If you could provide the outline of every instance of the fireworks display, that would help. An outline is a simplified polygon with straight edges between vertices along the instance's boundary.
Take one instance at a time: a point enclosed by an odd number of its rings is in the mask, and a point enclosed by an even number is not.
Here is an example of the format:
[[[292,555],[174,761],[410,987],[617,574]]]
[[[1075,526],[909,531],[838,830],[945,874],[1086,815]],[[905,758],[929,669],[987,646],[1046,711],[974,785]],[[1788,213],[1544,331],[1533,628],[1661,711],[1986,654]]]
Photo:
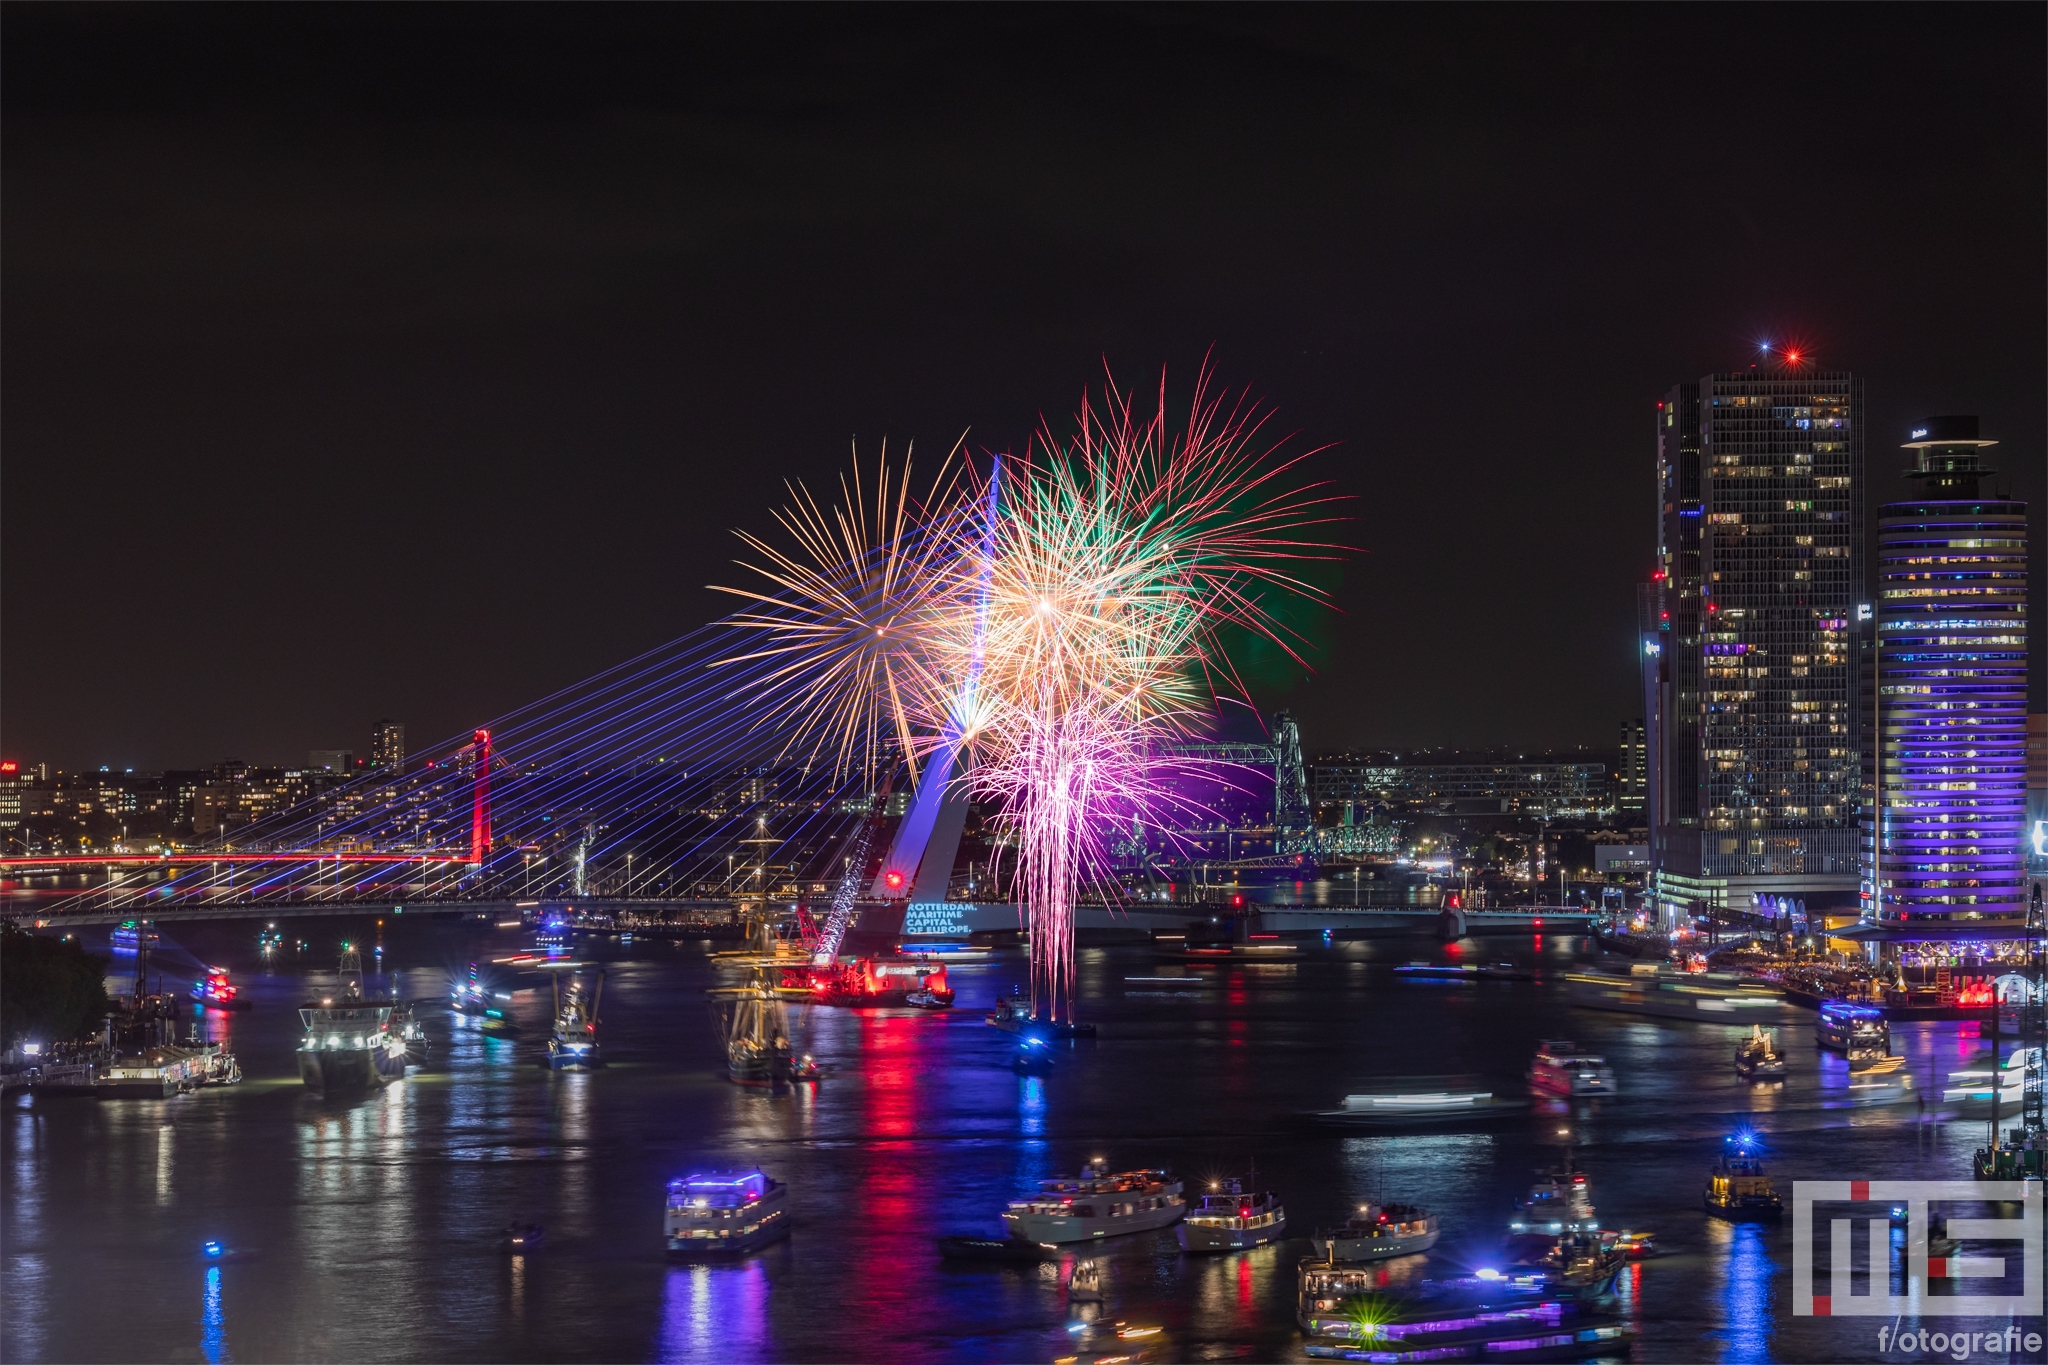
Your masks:
[[[1302,456],[1282,457],[1260,440],[1265,415],[1249,403],[1213,396],[1202,374],[1184,427],[1170,423],[1164,381],[1149,415],[1111,382],[1099,406],[1085,395],[1069,437],[1043,428],[1022,456],[1003,456],[986,479],[952,462],[912,515],[907,480],[878,467],[871,499],[857,476],[846,484],[847,501],[828,515],[804,492],[779,518],[799,548],[780,552],[749,536],[774,591],[750,593],[759,605],[740,619],[768,636],[747,658],[775,657],[778,702],[802,710],[801,739],[842,766],[890,737],[905,760],[958,740],[968,756],[958,782],[993,803],[1016,854],[1015,882],[1031,928],[1033,1013],[1057,1019],[1071,1014],[1075,903],[1086,885],[1108,881],[1107,840],[1114,830],[1151,823],[1176,802],[1169,742],[1207,731],[1219,698],[1245,694],[1219,635],[1233,626],[1293,651],[1298,643],[1268,608],[1277,595],[1321,596],[1297,571],[1299,561],[1333,554],[1314,529],[1333,520],[1328,498],[1285,477]]]

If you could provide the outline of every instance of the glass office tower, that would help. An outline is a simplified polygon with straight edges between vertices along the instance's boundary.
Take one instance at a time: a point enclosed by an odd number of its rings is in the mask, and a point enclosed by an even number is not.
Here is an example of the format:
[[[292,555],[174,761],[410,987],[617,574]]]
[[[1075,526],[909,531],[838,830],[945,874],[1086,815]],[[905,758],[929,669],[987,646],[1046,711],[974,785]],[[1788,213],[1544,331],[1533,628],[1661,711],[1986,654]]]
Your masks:
[[[1981,439],[1975,416],[1949,416],[1918,423],[1906,448],[1917,453],[1909,475],[1928,496],[1882,507],[1879,522],[1880,583],[1875,660],[1880,777],[1872,874],[1880,922],[1899,930],[1953,923],[2018,923],[2024,919],[2027,726],[2026,504],[1979,496],[1982,450],[1996,443]]]

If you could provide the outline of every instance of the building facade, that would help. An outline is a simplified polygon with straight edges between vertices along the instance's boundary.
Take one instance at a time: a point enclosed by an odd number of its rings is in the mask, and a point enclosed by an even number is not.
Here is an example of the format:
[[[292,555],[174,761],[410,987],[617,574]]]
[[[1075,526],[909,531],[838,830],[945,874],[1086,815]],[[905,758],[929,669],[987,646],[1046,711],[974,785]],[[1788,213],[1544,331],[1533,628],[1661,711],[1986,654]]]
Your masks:
[[[1927,496],[1882,507],[1878,524],[1879,584],[1874,675],[1878,727],[1877,800],[1865,830],[1865,894],[1880,925],[1903,934],[1952,926],[1963,931],[2023,922],[2027,898],[2027,505],[1979,495],[1985,447],[1974,415],[1931,418],[1910,433],[1917,464],[1907,472]]]
[[[1618,812],[1640,816],[1646,812],[1647,777],[1648,765],[1645,721],[1641,719],[1623,722],[1617,777],[1616,806]]]
[[[1658,547],[1642,642],[1648,738],[1656,895],[1672,911],[1745,913],[1761,894],[1812,901],[1815,909],[1854,906],[1860,867],[1862,725],[1855,637],[1863,580],[1863,393],[1854,375],[1787,363],[1711,375],[1669,391],[1657,412]]]
[[[386,719],[377,721],[373,727],[370,745],[370,763],[372,767],[396,772],[403,769],[406,752],[404,723],[395,720]]]

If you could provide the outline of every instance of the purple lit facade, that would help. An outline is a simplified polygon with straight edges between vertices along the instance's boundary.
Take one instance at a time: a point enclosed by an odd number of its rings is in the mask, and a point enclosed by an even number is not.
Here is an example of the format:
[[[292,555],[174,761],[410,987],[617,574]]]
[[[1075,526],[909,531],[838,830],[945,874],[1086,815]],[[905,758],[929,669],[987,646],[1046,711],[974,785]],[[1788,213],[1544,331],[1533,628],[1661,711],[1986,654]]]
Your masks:
[[[1876,673],[1880,773],[1874,850],[1866,832],[1866,895],[1874,885],[1879,921],[1897,929],[1990,927],[2024,922],[2027,890],[2025,867],[2027,636],[2026,504],[1978,496],[1983,446],[1975,417],[1944,417],[1919,424],[1908,446],[1919,458],[1910,473],[1931,496],[1884,506],[1879,521],[1880,590],[1877,614]]]

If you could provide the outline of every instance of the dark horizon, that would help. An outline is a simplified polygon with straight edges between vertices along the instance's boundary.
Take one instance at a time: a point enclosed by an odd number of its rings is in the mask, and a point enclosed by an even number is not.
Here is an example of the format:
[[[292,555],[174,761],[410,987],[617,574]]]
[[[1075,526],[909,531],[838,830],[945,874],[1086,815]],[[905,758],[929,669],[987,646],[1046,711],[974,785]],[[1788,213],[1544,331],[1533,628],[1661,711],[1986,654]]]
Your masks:
[[[2002,486],[2031,505],[2034,619],[2048,617],[2044,265],[2043,13],[2037,8],[1682,10],[252,8],[12,5],[0,12],[5,122],[4,669],[5,757],[75,769],[299,762],[310,748],[366,748],[373,720],[398,717],[418,750],[695,628],[728,609],[736,526],[763,529],[788,477],[819,483],[887,438],[931,463],[966,429],[975,449],[1012,446],[1112,370],[1125,385],[1186,388],[1207,353],[1222,384],[1253,391],[1354,507],[1338,604],[1312,681],[1265,675],[1261,702],[1296,712],[1309,753],[1432,747],[1611,750],[1636,701],[1634,586],[1653,567],[1654,405],[1673,383],[1748,365],[1768,338],[1866,381],[1866,521],[1908,496],[1906,428],[1931,414],[1979,414]],[[2048,707],[2043,631],[2034,631],[2030,708]]]

